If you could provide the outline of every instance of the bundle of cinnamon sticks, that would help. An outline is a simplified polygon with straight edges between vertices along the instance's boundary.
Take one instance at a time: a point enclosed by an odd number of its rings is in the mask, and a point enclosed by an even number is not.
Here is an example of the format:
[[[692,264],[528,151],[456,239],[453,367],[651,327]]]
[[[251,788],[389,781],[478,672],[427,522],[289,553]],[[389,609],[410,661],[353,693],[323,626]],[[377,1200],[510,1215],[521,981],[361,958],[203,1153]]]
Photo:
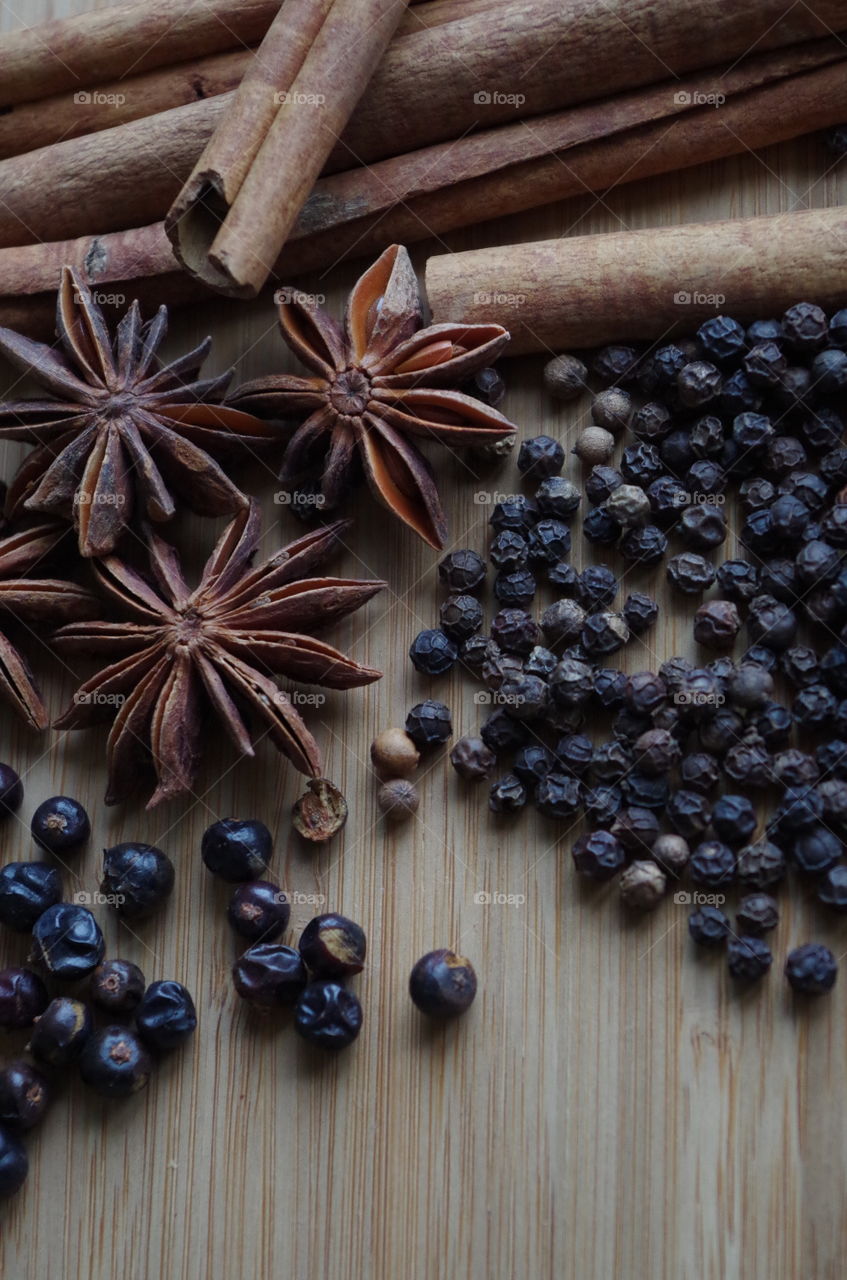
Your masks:
[[[426,0],[409,8],[397,0],[213,0],[201,7],[155,0],[134,3],[0,38],[0,105],[9,108],[0,120],[0,322],[34,330],[49,323],[49,298],[64,262],[76,264],[92,283],[179,304],[216,287],[241,296],[252,296],[267,275],[287,277],[401,240],[408,242],[508,213],[763,145],[832,124],[847,116],[847,47],[834,33],[847,26],[841,0],[785,9],[783,0],[742,0],[731,6],[661,0]],[[368,25],[358,44],[351,34],[362,20]],[[600,62],[604,97],[596,98]]]

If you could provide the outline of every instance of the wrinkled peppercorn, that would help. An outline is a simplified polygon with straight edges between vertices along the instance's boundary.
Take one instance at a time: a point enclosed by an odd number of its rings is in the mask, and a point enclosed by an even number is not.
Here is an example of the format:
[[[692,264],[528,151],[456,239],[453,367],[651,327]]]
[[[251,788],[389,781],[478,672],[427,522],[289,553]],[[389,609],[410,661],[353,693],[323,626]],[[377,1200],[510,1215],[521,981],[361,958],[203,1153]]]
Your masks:
[[[817,887],[817,895],[820,901],[838,913],[847,913],[847,865],[838,863],[827,871],[822,877]]]
[[[468,549],[461,549],[450,553],[442,559],[438,567],[439,580],[451,593],[460,594],[471,593],[477,590],[484,582],[487,572],[485,562],[478,552]],[[499,507],[495,507],[491,519],[492,526],[504,528],[521,528],[517,515],[515,524],[504,523],[498,526],[494,521],[498,516]],[[528,501],[517,495],[512,506],[524,509],[522,519],[527,519],[526,511],[529,507]]]
[[[481,781],[488,777],[496,765],[497,756],[480,737],[464,736],[457,741],[450,753],[450,761],[461,778],[470,781]]]
[[[489,553],[492,562],[496,568],[511,572],[524,566],[528,559],[528,544],[523,534],[515,530],[506,529],[496,535],[491,545]]]
[[[417,634],[409,650],[409,656],[415,669],[422,674],[430,676],[440,676],[445,674],[454,666],[458,656],[458,648],[456,642],[441,629],[426,629]]]
[[[598,830],[582,836],[574,843],[572,850],[573,861],[577,871],[591,880],[604,881],[610,879],[624,868],[627,862],[627,856],[623,846],[608,830]]]
[[[440,607],[439,620],[441,629],[448,637],[457,642],[465,641],[481,629],[484,617],[482,607],[477,599],[470,595],[457,595],[447,597]]]
[[[505,775],[492,784],[489,794],[489,807],[492,812],[499,813],[514,813],[523,808],[527,800],[527,791],[525,786],[515,774],[511,773]]]
[[[741,620],[736,605],[731,601],[715,599],[701,604],[695,614],[693,632],[695,640],[704,647],[718,651],[731,648],[741,627]]]
[[[711,809],[708,799],[699,792],[682,788],[671,794],[666,813],[668,821],[675,831],[685,839],[690,841],[701,836],[709,824]]]
[[[724,943],[728,937],[731,929],[730,919],[719,908],[709,905],[703,905],[690,914],[688,922],[689,933],[695,943],[702,946],[715,947]]]
[[[667,885],[666,876],[656,862],[648,860],[636,860],[622,872],[619,882],[621,898],[626,906],[642,910],[651,910],[658,906],[665,894]]]
[[[405,721],[405,730],[417,747],[423,750],[444,744],[452,734],[452,723],[451,714],[447,706],[442,702],[430,699],[417,704],[410,709]]]
[[[713,888],[727,885],[735,879],[735,855],[728,845],[718,840],[709,840],[700,843],[692,852],[688,865],[688,873],[694,883]]]
[[[529,569],[522,568],[509,573],[498,572],[494,580],[493,587],[494,595],[501,604],[508,607],[522,607],[531,602],[535,596],[537,585],[535,577]]]
[[[832,989],[837,977],[837,963],[835,957],[830,949],[821,944],[809,943],[793,949],[787,956],[785,970],[786,977],[793,991],[805,995],[820,995]]]
[[[738,906],[736,918],[739,929],[742,933],[758,935],[770,931],[776,927],[779,921],[779,912],[776,900],[769,893],[757,892],[743,897]]]
[[[639,635],[653,627],[658,619],[659,609],[658,604],[651,597],[639,592],[633,592],[628,595],[623,606],[623,616],[632,634]]]
[[[576,600],[564,599],[553,603],[543,612],[540,623],[545,639],[552,644],[562,643],[567,644],[576,641],[580,636],[586,617],[585,609]]]
[[[715,567],[701,555],[694,552],[683,552],[669,559],[666,568],[667,579],[671,586],[683,594],[693,596],[700,595],[714,583],[716,576]]]
[[[727,948],[728,966],[731,977],[737,981],[748,982],[758,981],[769,971],[773,959],[771,951],[761,938],[751,935],[742,935],[730,939]]]

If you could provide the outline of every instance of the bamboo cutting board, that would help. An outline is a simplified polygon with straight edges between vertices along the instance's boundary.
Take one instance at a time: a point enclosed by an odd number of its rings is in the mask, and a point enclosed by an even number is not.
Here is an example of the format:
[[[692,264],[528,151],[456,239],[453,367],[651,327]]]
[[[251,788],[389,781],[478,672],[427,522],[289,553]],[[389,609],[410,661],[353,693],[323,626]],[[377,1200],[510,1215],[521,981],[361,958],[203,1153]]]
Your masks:
[[[453,707],[455,734],[474,731],[483,716],[467,676],[431,683],[412,672],[407,644],[437,616],[436,556],[360,495],[338,573],[387,578],[390,588],[331,636],[339,646],[387,673],[379,685],[329,699],[310,714],[328,769],[350,800],[351,818],[340,839],[313,852],[290,833],[289,810],[302,782],[265,742],[253,762],[236,762],[214,732],[195,799],[147,814],[140,805],[105,809],[104,735],[49,733],[38,739],[2,716],[0,751],[25,777],[25,807],[0,829],[3,861],[31,857],[27,818],[39,800],[63,791],[79,797],[92,813],[93,839],[66,876],[67,893],[97,889],[101,847],[132,838],[162,846],[178,864],[177,888],[165,912],[131,931],[97,907],[109,951],[140,963],[149,978],[180,978],[195,993],[201,1025],[190,1048],[165,1062],[146,1094],[109,1106],[73,1083],[29,1143],[32,1173],[22,1194],[0,1208],[1,1273],[17,1280],[272,1277],[389,1280],[466,1276],[479,1280],[725,1280],[834,1280],[843,1274],[846,1131],[844,1104],[847,977],[820,1003],[795,1007],[779,970],[788,948],[816,937],[844,958],[844,933],[796,890],[784,895],[772,977],[748,996],[730,993],[721,962],[695,959],[686,928],[688,909],[670,900],[644,921],[623,917],[614,887],[592,890],[577,882],[569,857],[573,834],[530,813],[508,824],[487,813],[485,789],[462,784],[439,754],[421,769],[418,819],[390,832],[379,819],[367,756],[371,738],[424,696],[440,696]],[[335,1060],[319,1060],[292,1032],[256,1023],[241,1007],[228,979],[235,948],[224,917],[227,889],[210,878],[199,861],[199,837],[210,822],[227,815],[262,817],[276,834],[275,875],[295,898],[293,935],[319,910],[338,909],[362,922],[369,936],[369,966],[356,982],[367,1020],[358,1044]],[[818,139],[801,142],[523,216],[426,246],[426,251],[836,204],[847,198],[847,165],[837,174]],[[173,320],[168,349],[175,352],[213,332],[215,371],[237,362],[241,380],[291,364],[267,306],[215,303]],[[460,948],[476,965],[481,991],[469,1016],[446,1028],[428,1026],[410,1004],[405,987],[413,960],[436,945]],[[517,488],[513,463],[483,481],[445,453],[438,459],[454,545],[484,549],[491,492]],[[528,436],[544,430],[571,442],[587,411],[553,406],[540,389],[541,360],[508,363],[506,411]],[[691,648],[691,614],[675,611],[659,576],[629,572],[626,587],[655,591],[664,609],[657,630],[625,651],[627,669],[644,669]],[[267,470],[249,477],[265,498],[264,554],[298,534],[294,516],[273,502],[273,475]],[[34,641],[32,657],[55,712],[64,704],[84,671],[50,657]],[[0,30],[71,11],[63,0],[0,4]],[[337,309],[357,273],[355,265],[303,283]],[[192,520],[178,534],[198,564],[221,524]],[[0,965],[23,961],[25,940],[1,938]],[[9,475],[21,451],[4,444],[0,474]],[[3,1058],[21,1049],[25,1037],[10,1037]],[[574,563],[582,564],[583,544],[575,525]],[[511,904],[479,901],[504,894]]]

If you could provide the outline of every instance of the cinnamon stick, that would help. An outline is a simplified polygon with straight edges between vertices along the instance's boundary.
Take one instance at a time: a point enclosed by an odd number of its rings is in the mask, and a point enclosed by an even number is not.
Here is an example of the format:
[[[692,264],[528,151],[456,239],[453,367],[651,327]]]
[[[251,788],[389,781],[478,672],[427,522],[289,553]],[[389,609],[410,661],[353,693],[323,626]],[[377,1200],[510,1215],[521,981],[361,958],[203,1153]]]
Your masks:
[[[431,235],[550,202],[768,145],[847,118],[847,54],[837,40],[753,58],[722,79],[705,73],[619,97],[608,104],[590,104],[535,121],[530,128],[518,124],[320,180],[300,216],[289,243],[296,249],[296,274],[329,266],[345,256],[372,256],[391,242],[416,242]],[[88,282],[106,292],[132,296],[147,287],[170,305],[204,294],[203,288],[177,271],[162,223],[113,234],[0,250],[0,323],[41,333],[40,319],[52,326],[51,304],[34,311],[56,286],[64,262],[74,266]],[[672,104],[676,93],[708,97],[721,82],[729,97],[720,109]],[[843,60],[777,79],[782,71],[837,55]]]
[[[558,351],[634,339],[659,339],[680,330],[690,330],[702,320],[725,307],[740,319],[780,313],[799,298],[809,298],[824,307],[843,305],[847,284],[847,208],[827,208],[711,223],[575,237],[431,257],[426,267],[426,288],[435,324],[447,318],[463,323],[502,323],[513,334],[508,354]]]
[[[215,133],[165,218],[165,229],[183,266],[206,284],[232,296],[254,297],[267,279],[305,201],[328,156],[372,76],[407,6],[404,0],[286,0]]]
[[[0,108],[57,94],[82,90],[92,85],[240,45],[256,44],[264,35],[279,6],[280,0],[203,0],[203,4],[186,4],[181,0],[140,0],[132,3],[84,13],[74,17],[50,21],[3,35],[0,39]]]
[[[90,79],[108,67],[105,48],[92,63],[84,60],[75,65],[74,91],[43,96],[26,80],[30,98],[20,103],[5,102],[7,45],[18,40],[18,33],[0,36],[0,64],[4,69],[0,92],[0,159],[116,126],[195,101],[237,89],[257,52],[254,47],[245,47],[236,26],[223,27],[221,39],[229,37],[230,48],[204,54],[202,42],[189,61],[178,61],[185,56],[185,46],[171,37],[183,20],[183,13],[173,16],[162,48],[168,60],[164,65],[140,70],[141,44],[133,56],[136,30],[147,38],[152,16],[146,3],[121,6],[122,22],[132,13],[145,15],[143,23],[126,29],[126,41],[119,45],[121,65],[130,69],[104,79]],[[413,0],[414,7],[404,14],[396,32],[397,37],[414,34],[502,4],[505,0]],[[36,28],[40,41],[56,40],[55,28],[86,31],[91,14]],[[281,1],[256,6],[257,37],[264,37]],[[211,19],[211,11],[192,5],[185,12],[197,20],[202,14]],[[41,42],[31,44],[36,63],[44,56]],[[92,47],[101,39],[96,30],[86,37]]]
[[[674,11],[676,39],[689,41],[683,58],[704,66],[716,41],[695,39],[704,14],[714,8],[704,0],[680,7],[672,0],[607,0],[598,8],[585,0],[513,0],[503,0],[502,7],[449,24],[450,40],[437,29],[394,41],[327,166],[335,172],[350,168],[350,160],[372,164],[390,133],[393,150],[401,153],[496,125],[505,113],[508,122],[597,93],[597,74],[586,76],[581,63],[596,61],[596,47],[588,57],[587,44],[599,33],[611,93],[614,80],[626,84],[628,36],[615,11],[645,6],[657,18],[665,5]],[[215,129],[226,94],[95,134],[0,162],[0,246],[109,232],[162,218]],[[736,58],[774,10],[773,0],[743,0],[730,11],[720,7],[715,22],[724,43],[714,61]],[[773,25],[759,45],[785,46],[793,32],[809,38],[819,24],[805,6],[796,6]],[[474,85],[519,85],[524,104],[473,103]],[[662,64],[640,65],[633,54],[633,69],[653,83],[668,74]],[[822,0],[816,7],[823,21],[833,18],[841,0]],[[540,33],[537,16],[543,11],[548,20]]]

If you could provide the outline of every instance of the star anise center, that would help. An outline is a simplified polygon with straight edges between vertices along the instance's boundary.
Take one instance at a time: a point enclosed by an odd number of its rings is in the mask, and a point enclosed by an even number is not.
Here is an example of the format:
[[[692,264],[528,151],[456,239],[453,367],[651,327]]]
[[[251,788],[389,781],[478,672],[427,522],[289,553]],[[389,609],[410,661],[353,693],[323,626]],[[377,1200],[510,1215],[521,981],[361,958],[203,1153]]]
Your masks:
[[[117,393],[110,393],[100,402],[99,413],[101,419],[110,421],[129,415],[137,405],[137,397],[131,392],[124,391]]]
[[[330,384],[329,399],[332,406],[338,414],[347,417],[359,417],[365,412],[371,396],[371,383],[367,375],[358,366],[351,366],[337,374]]]
[[[206,628],[206,620],[203,614],[194,607],[187,607],[179,612],[177,621],[171,626],[171,642],[174,647],[191,648],[201,639]]]

